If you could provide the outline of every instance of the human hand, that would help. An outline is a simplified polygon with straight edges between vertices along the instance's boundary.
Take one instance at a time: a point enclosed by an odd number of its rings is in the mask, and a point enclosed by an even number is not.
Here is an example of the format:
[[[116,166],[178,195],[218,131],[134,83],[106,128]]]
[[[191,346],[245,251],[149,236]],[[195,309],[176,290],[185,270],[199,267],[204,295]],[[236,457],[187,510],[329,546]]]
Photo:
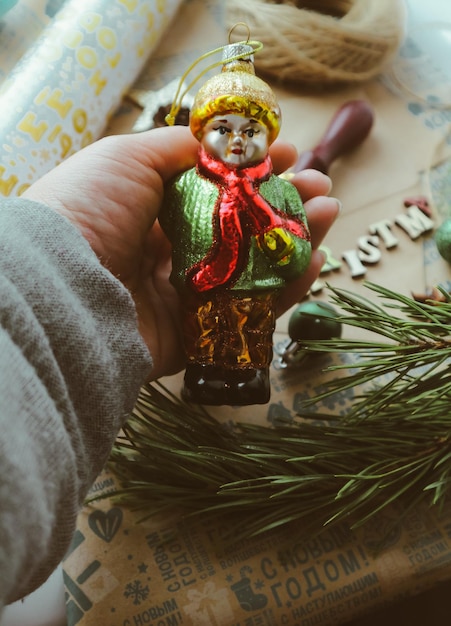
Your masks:
[[[151,375],[153,379],[174,373],[183,367],[184,361],[180,330],[178,297],[169,280],[171,250],[157,220],[163,197],[165,183],[178,173],[194,165],[199,145],[186,127],[176,126],[132,135],[121,135],[107,137],[78,152],[36,182],[24,193],[24,197],[44,203],[69,219],[83,234],[102,263],[129,289],[136,304],[140,331],[152,354],[154,365]],[[330,191],[330,179],[317,171],[307,170],[296,175],[292,181],[303,199],[312,237],[313,254],[311,263],[306,273],[287,287],[281,299],[281,312],[299,300],[316,278],[324,261],[323,257],[316,249],[338,214],[338,201],[324,196]],[[277,141],[270,150],[275,172],[280,173],[290,167],[296,160],[296,149],[289,144]]]

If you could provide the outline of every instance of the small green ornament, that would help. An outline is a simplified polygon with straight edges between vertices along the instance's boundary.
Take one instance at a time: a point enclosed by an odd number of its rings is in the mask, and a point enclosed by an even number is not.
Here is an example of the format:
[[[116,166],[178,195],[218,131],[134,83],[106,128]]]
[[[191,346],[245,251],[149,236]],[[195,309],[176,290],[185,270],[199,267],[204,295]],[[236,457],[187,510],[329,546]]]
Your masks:
[[[306,340],[325,340],[341,336],[342,328],[341,323],[337,321],[337,314],[334,308],[330,304],[322,302],[314,302],[308,301],[297,306],[290,318],[288,328],[288,333],[292,341],[300,342]]]
[[[441,256],[449,263],[451,263],[451,219],[446,219],[442,224],[435,232],[435,241],[438,250]]]

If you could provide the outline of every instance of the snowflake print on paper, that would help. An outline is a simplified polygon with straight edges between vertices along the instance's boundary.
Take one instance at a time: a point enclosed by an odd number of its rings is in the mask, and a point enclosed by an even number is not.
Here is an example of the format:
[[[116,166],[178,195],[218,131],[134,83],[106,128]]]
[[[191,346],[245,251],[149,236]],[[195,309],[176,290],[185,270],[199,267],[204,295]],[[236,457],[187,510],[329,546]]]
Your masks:
[[[148,597],[150,591],[148,586],[143,586],[140,580],[135,580],[132,582],[127,584],[123,595],[127,598],[133,598],[133,604],[138,605]]]

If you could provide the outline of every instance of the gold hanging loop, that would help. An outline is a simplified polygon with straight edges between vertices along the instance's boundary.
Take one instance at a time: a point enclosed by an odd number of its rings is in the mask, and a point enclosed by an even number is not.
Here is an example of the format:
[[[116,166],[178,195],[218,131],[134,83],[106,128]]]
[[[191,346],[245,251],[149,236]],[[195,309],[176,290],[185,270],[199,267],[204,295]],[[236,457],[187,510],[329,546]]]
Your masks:
[[[228,35],[228,40],[230,45],[231,44],[233,43],[231,39],[232,34],[234,30],[240,26],[242,26],[246,29],[247,33],[247,38],[245,42],[242,42],[248,45],[249,45],[250,35],[250,29],[247,23],[243,22],[238,22],[230,28]]]

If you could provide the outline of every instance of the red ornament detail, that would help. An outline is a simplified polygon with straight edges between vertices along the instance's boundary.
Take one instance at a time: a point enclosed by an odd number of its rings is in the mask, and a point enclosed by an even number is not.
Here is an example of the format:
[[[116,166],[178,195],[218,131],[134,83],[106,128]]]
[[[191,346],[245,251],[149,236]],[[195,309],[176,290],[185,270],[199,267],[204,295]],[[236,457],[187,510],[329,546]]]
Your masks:
[[[188,276],[194,289],[199,293],[230,283],[239,277],[249,253],[251,236],[261,235],[276,228],[282,228],[298,237],[310,241],[310,233],[301,220],[287,215],[267,202],[259,192],[259,185],[270,178],[273,169],[269,155],[258,164],[243,168],[231,167],[212,157],[201,147],[197,167],[200,175],[210,180],[219,187],[220,191],[213,213],[215,235],[213,244],[205,257],[188,271]]]

